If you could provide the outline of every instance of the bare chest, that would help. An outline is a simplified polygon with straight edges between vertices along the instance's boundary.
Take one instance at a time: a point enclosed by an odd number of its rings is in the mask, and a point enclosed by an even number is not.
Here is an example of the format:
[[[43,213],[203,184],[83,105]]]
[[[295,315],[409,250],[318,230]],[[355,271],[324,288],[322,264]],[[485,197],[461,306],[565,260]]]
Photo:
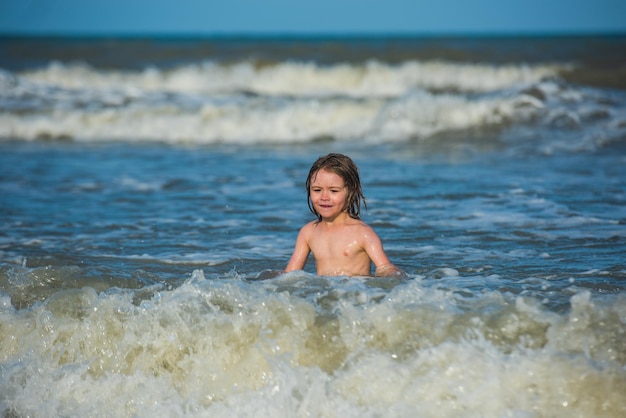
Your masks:
[[[360,240],[355,228],[348,227],[336,230],[319,228],[311,235],[309,245],[316,258],[322,257],[326,258],[339,259],[345,258],[349,259],[357,256],[364,251]]]

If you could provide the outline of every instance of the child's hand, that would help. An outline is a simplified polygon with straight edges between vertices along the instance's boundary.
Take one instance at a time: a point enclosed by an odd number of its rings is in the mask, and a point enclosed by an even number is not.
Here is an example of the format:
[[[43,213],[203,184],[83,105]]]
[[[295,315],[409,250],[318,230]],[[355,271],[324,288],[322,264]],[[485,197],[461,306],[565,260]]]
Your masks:
[[[376,268],[375,277],[389,277],[408,278],[407,274],[401,269],[392,264],[387,264]]]

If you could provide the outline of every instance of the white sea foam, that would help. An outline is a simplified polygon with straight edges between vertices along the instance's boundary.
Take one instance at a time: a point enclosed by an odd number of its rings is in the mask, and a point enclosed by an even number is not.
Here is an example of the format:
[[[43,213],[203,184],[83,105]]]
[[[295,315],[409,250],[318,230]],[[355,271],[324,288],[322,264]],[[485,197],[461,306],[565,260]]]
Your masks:
[[[360,65],[342,64],[323,66],[308,62],[286,62],[268,66],[258,66],[251,62],[242,62],[231,65],[226,65],[209,62],[189,65],[171,70],[151,68],[139,72],[98,70],[86,65],[54,63],[43,69],[24,72],[21,77],[31,82],[57,86],[77,90],[117,90],[133,93],[145,91],[160,91],[205,94],[244,91],[265,95],[310,96],[329,96],[342,95],[362,97],[397,96],[413,88],[475,92],[486,92],[535,83],[554,76],[567,67],[562,65],[511,65],[497,66],[486,64],[463,64],[440,61],[419,62],[415,61],[394,65],[371,61]]]
[[[526,101],[524,97],[471,99],[453,95],[437,95],[418,91],[389,102],[376,100],[356,101],[341,99],[320,101],[312,99],[286,102],[266,99],[251,99],[237,105],[208,103],[197,109],[187,109],[163,103],[96,110],[81,108],[59,108],[49,112],[26,114],[6,113],[0,116],[0,138],[74,138],[78,140],[119,140],[138,141],[155,140],[171,142],[207,143],[306,142],[320,138],[333,138],[339,140],[365,139],[370,141],[405,140],[412,138],[427,138],[439,133],[507,126],[512,123],[522,123],[539,114],[542,106],[538,104],[520,107],[520,101]]]
[[[246,61],[230,65],[207,62],[168,70],[152,68],[139,71],[98,70],[85,65],[56,63],[42,69],[13,74],[3,72],[0,94],[0,103],[5,111],[0,114],[0,139],[53,139],[145,141],[152,140],[179,143],[297,143],[325,139],[380,142],[430,138],[439,134],[504,130],[514,127],[547,138],[541,149],[547,153],[562,149],[592,149],[621,137],[625,129],[626,112],[620,98],[611,105],[598,93],[565,86],[558,82],[558,74],[566,66],[465,64],[436,61],[425,62],[411,61],[394,65],[374,61],[361,64],[339,64],[327,66],[301,62],[285,62],[263,67]],[[584,124],[584,134],[572,136]]]
[[[104,410],[115,416],[187,415],[284,416],[408,416],[417,409],[425,417],[469,415],[508,416],[621,416],[626,409],[621,388],[626,384],[626,376],[619,366],[626,354],[619,342],[626,304],[623,296],[597,303],[585,292],[573,296],[571,314],[553,314],[538,304],[520,297],[512,299],[494,290],[464,298],[452,291],[430,287],[417,278],[385,293],[356,279],[323,278],[295,273],[251,285],[236,278],[207,281],[199,270],[187,282],[175,290],[161,290],[139,304],[133,302],[133,291],[113,290],[99,294],[90,288],[61,291],[29,309],[16,310],[0,303],[3,369],[0,380],[0,406],[6,415],[92,415]]]

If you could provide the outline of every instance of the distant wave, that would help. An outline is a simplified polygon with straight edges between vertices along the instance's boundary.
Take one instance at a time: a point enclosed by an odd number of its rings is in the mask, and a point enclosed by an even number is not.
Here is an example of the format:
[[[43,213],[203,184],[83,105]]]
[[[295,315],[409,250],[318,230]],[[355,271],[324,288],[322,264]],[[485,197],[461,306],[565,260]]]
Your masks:
[[[340,96],[363,97],[383,97],[403,95],[407,90],[418,88],[429,90],[463,92],[486,92],[508,88],[515,85],[532,83],[558,75],[559,71],[571,68],[567,65],[511,65],[467,64],[438,61],[411,61],[395,65],[370,60],[363,64],[338,64],[325,66],[310,62],[284,62],[266,66],[252,61],[244,61],[228,65],[207,61],[202,63],[186,65],[175,69],[165,70],[152,67],[139,71],[107,71],[96,69],[85,64],[64,64],[55,62],[42,69],[27,71],[19,75],[30,82],[78,90],[118,90],[133,94],[139,91],[196,94],[212,94],[246,92],[265,95],[306,96],[317,97]]]
[[[50,63],[46,68],[15,73],[0,71],[0,139],[69,139],[81,141],[115,140],[205,144],[212,143],[296,143],[325,140],[380,142],[429,139],[444,134],[461,135],[499,132],[513,129],[526,131],[534,138],[551,138],[548,148],[588,149],[623,137],[626,130],[626,101],[623,95],[568,84],[559,75],[571,69],[571,65],[499,65],[455,63],[442,61],[409,61],[395,65],[373,61],[360,64],[321,65],[310,62],[282,62],[268,66],[245,60],[229,65],[206,61],[173,69],[109,70],[96,69],[84,64]]]

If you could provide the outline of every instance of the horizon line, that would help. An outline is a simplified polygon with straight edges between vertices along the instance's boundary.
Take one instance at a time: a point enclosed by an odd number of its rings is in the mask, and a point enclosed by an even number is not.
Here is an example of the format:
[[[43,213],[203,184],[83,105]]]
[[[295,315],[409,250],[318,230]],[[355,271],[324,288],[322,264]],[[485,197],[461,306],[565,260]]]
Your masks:
[[[392,32],[374,31],[250,31],[125,31],[5,31],[0,29],[0,37],[7,38],[125,38],[131,39],[146,38],[193,38],[222,39],[357,39],[380,38],[399,39],[422,38],[462,38],[535,37],[584,37],[597,36],[601,37],[626,36],[626,30],[546,30],[540,31],[536,30],[464,31],[398,31]]]

